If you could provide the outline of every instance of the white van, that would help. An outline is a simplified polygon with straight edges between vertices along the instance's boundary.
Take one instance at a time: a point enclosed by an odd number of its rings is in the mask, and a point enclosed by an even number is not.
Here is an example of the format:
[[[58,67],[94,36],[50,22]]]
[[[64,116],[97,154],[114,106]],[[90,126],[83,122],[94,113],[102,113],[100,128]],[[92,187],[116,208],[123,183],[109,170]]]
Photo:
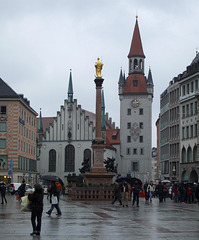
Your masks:
[[[16,193],[14,192],[17,192],[18,189],[21,185],[21,183],[11,183],[8,188],[8,190],[12,195]]]

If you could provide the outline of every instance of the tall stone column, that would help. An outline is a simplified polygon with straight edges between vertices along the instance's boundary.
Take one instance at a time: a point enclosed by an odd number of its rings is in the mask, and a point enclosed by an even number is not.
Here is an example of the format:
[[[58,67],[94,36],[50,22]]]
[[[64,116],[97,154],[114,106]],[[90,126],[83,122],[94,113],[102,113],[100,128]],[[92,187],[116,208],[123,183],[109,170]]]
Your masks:
[[[101,122],[102,116],[101,114],[102,110],[102,84],[104,80],[101,75],[101,71],[102,69],[103,63],[99,61],[98,57],[98,61],[95,66],[96,68],[96,79],[94,80],[96,85],[96,133],[95,138],[92,144],[93,154],[94,155],[93,166],[90,172],[86,172],[84,175],[84,179],[87,184],[106,185],[111,185],[112,183],[112,179],[115,175],[115,173],[108,173],[106,172],[106,168],[104,166],[104,153],[105,145],[102,136]]]
[[[101,93],[102,89],[102,84],[104,80],[103,78],[97,78],[95,79],[96,89],[96,134],[95,141],[98,143],[102,142],[102,138],[101,123],[102,115],[101,117],[102,101]]]

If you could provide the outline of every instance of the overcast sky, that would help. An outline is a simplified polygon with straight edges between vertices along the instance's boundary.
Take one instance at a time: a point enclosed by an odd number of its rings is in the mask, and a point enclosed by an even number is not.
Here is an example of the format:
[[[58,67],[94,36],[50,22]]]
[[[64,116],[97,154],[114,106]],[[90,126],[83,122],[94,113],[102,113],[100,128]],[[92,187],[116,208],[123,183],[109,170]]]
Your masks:
[[[198,23],[199,15],[199,0],[169,0],[165,1],[155,0],[103,0],[97,1],[89,0],[0,0],[0,76],[15,92],[24,94],[28,98],[33,109],[38,112],[42,107],[42,116],[56,116],[61,106],[67,98],[68,84],[70,69],[72,70],[74,97],[82,108],[95,113],[95,63],[99,56],[104,64],[102,73],[104,80],[103,86],[105,99],[106,111],[119,128],[120,116],[119,110],[118,85],[119,75],[121,67],[128,74],[128,56],[135,23],[135,18],[137,13],[143,48],[146,57],[145,62],[145,73],[147,77],[149,66],[151,67],[154,84],[153,117],[152,123],[153,131],[153,146],[156,146],[156,129],[155,124],[160,111],[159,103],[161,94],[167,87],[173,78],[185,70],[195,56],[199,43],[199,28]]]

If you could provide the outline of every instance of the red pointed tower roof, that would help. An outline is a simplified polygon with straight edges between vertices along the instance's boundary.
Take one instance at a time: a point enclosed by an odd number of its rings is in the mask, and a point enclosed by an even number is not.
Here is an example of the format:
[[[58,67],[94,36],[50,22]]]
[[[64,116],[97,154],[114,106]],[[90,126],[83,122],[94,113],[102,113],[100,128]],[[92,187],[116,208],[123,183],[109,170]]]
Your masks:
[[[136,16],[136,20],[133,36],[131,44],[130,51],[128,55],[128,58],[135,56],[144,57],[145,59],[145,56],[143,51],[141,38],[138,24],[138,16]]]

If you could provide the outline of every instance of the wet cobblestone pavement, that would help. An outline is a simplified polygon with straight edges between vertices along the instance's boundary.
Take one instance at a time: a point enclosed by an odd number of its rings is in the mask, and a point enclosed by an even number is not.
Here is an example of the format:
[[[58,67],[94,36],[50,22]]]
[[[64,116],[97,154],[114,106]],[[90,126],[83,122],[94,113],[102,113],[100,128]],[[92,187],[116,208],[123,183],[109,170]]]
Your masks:
[[[20,212],[20,204],[16,201],[14,196],[7,196],[8,203],[4,205],[0,204],[0,235],[2,240],[27,240],[31,239],[52,240],[70,240],[82,239],[93,240],[113,240],[133,239],[137,240],[142,239],[148,239],[157,240],[155,239],[195,240],[199,239],[199,204],[185,204],[175,203],[168,198],[165,203],[159,203],[158,199],[153,199],[152,203],[146,204],[144,199],[140,199],[140,207],[132,206],[129,201],[129,206],[122,208],[117,202],[113,205],[109,202],[80,202],[68,200],[66,196],[62,196],[60,202],[60,207],[62,211],[62,216],[56,216],[56,211],[55,209],[50,217],[45,212],[50,208],[50,204],[45,195],[44,204],[44,210],[42,218],[42,228],[40,236],[30,236],[30,232],[32,232],[32,228],[30,220],[30,212]]]

